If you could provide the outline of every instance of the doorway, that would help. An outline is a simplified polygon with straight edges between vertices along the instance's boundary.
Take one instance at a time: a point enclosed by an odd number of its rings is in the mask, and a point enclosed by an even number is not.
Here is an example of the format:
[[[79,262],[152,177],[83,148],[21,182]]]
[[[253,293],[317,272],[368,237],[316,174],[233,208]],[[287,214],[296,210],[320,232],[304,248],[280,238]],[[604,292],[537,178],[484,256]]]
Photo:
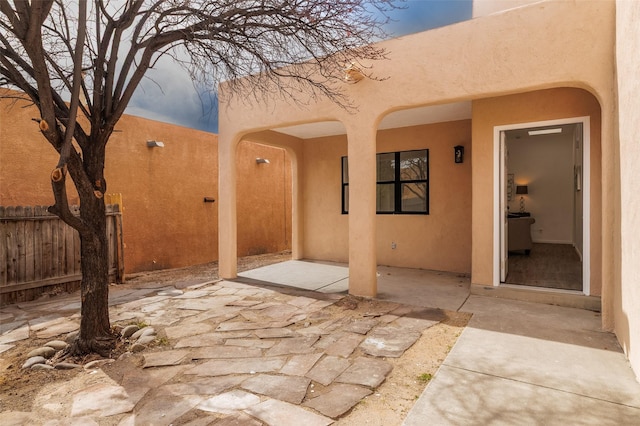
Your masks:
[[[499,168],[498,197],[499,227],[499,284],[567,290],[589,294],[589,243],[588,175],[589,165],[589,118],[585,117],[496,127],[497,153]]]

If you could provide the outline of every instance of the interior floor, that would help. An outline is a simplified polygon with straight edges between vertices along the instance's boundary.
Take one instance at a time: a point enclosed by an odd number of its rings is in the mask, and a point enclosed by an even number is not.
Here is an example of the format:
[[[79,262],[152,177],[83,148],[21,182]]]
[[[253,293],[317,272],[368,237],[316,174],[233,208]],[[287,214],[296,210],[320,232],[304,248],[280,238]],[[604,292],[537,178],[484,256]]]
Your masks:
[[[552,244],[534,243],[529,255],[518,252],[510,252],[508,258],[508,272],[506,283],[511,284],[582,291],[582,263],[573,246],[568,244]]]

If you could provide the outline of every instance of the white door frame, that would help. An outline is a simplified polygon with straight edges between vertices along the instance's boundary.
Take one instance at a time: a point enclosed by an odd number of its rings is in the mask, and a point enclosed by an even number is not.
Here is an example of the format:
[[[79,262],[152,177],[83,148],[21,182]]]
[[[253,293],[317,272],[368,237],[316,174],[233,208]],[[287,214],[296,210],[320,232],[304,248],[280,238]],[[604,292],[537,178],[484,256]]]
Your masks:
[[[537,127],[582,123],[583,135],[582,181],[583,203],[583,247],[582,272],[583,292],[586,296],[590,294],[590,176],[590,116],[583,116],[553,120],[494,126],[494,175],[493,182],[494,186],[493,203],[494,244],[493,251],[493,286],[500,286],[501,261],[505,260],[501,252],[501,224],[503,212],[501,210],[502,185],[500,177],[504,175],[503,166],[500,133],[504,131]]]

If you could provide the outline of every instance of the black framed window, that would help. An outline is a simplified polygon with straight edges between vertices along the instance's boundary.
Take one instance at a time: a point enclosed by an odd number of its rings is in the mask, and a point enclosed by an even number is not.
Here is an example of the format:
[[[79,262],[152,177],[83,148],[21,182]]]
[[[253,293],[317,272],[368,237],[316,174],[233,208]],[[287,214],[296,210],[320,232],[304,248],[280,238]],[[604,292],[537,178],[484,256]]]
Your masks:
[[[429,184],[428,180],[429,158],[429,153],[428,149],[385,153],[378,153],[376,157],[377,186],[376,193],[376,210],[378,214],[429,214]],[[348,162],[346,157],[342,157],[342,214],[348,213],[349,197]]]

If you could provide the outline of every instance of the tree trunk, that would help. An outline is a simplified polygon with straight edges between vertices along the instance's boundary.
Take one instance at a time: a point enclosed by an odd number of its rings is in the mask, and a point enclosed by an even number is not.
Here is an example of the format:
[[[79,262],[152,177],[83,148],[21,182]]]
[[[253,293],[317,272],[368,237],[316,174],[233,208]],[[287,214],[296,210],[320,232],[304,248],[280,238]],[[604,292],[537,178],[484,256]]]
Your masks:
[[[108,269],[108,245],[106,233],[106,220],[104,199],[92,197],[92,202],[81,204],[81,219],[91,227],[91,236],[81,235],[81,270],[82,274],[81,291],[81,317],[80,332],[70,351],[70,355],[81,355],[89,353],[97,353],[106,357],[114,346],[116,337],[111,333],[108,309],[108,286],[109,282]]]

